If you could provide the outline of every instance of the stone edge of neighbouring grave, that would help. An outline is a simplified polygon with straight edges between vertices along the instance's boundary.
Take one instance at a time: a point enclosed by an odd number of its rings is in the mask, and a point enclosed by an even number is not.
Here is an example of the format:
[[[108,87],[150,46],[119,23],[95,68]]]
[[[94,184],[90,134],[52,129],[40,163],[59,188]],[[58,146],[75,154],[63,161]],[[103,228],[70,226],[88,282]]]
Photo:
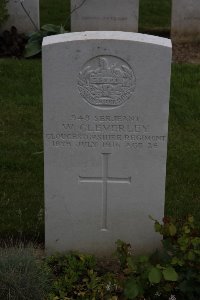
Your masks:
[[[30,18],[24,10],[20,3],[15,1],[14,6],[11,0],[9,0],[7,4],[8,14],[9,16],[5,23],[1,25],[0,32],[1,33],[6,30],[10,30],[12,26],[16,27],[18,32],[21,33],[26,33],[28,34],[35,31],[37,26],[38,30],[39,30],[40,26],[40,0],[35,0],[35,4],[33,12],[31,14],[31,9],[34,7],[30,6],[33,4],[33,0],[30,1],[32,2],[20,1],[24,2],[23,5],[25,9],[28,13],[30,16]],[[15,11],[17,6],[18,6],[19,11]],[[31,20],[32,19],[35,25],[35,27],[33,24]],[[19,21],[18,23],[16,22]]]
[[[88,0],[81,4],[82,1],[78,0],[71,0],[71,11],[75,11],[72,15],[71,22],[71,32],[88,31],[117,31],[134,32],[138,32],[139,8],[139,0],[109,0],[111,1],[104,0],[100,1],[96,0]],[[121,5],[123,2],[123,8]]]

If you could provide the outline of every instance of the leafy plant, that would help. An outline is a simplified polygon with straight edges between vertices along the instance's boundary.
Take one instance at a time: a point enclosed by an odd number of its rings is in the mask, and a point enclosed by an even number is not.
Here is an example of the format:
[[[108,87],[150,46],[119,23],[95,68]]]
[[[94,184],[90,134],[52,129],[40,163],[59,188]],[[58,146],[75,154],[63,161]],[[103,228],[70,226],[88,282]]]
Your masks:
[[[1,26],[4,22],[5,22],[8,17],[8,15],[7,4],[8,0],[1,0],[0,3],[0,28]]]
[[[33,255],[33,249],[23,247],[0,249],[0,299],[31,300],[118,300],[131,300],[135,299],[140,300],[200,300],[200,236],[199,231],[195,225],[193,217],[190,216],[181,224],[171,218],[165,218],[163,224],[155,220],[155,231],[163,235],[163,246],[161,250],[149,255],[142,255],[136,256],[132,254],[131,246],[121,241],[116,241],[117,249],[116,253],[119,263],[115,262],[116,266],[112,266],[112,270],[101,261],[97,261],[94,256],[73,252],[66,254],[57,254],[45,258],[42,262]]]
[[[163,246],[161,250],[149,255],[142,255],[136,256],[132,254],[131,246],[119,240],[116,242],[117,248],[116,255],[119,261],[118,268],[114,271],[104,267],[96,260],[94,256],[81,254],[73,252],[65,255],[59,254],[49,257],[45,259],[45,267],[52,276],[52,290],[49,296],[50,300],[116,300],[131,300],[135,299],[140,300],[200,300],[200,236],[194,221],[193,217],[190,216],[181,224],[171,218],[165,218],[162,225],[158,221],[154,220],[155,231],[163,235]]]
[[[53,287],[52,291],[50,295],[50,300],[69,300],[73,299],[96,300],[118,300],[118,283],[115,275],[109,272],[105,272],[98,266],[94,256],[78,254],[79,253],[71,253],[66,255],[58,254],[47,258],[46,263],[46,267],[53,276],[54,278],[52,283]]]
[[[27,40],[26,36],[23,34],[19,34],[17,30],[13,25],[10,30],[11,31],[6,30],[1,33],[0,36],[0,57],[11,57],[9,56],[16,57],[21,57],[23,54]]]
[[[0,299],[19,300],[44,300],[47,295],[49,291],[49,279],[48,274],[45,270],[41,268],[41,263],[37,260],[33,254],[33,247],[25,248],[21,246],[20,247],[0,249]]]
[[[25,52],[24,56],[27,58],[32,57],[41,53],[42,44],[43,38],[48,36],[65,33],[66,32],[63,26],[59,26],[51,24],[47,24],[43,26],[42,26],[41,30],[31,33],[28,38],[28,42],[25,48]]]
[[[189,216],[187,220],[181,226],[170,218],[164,218],[164,224],[155,221],[155,231],[163,235],[163,248],[161,252],[157,252],[149,256],[140,256],[136,257],[130,254],[130,245],[124,243],[120,241],[117,242],[117,255],[120,261],[123,275],[121,284],[122,284],[124,291],[125,299],[149,299],[149,300],[161,298],[159,299],[195,300],[200,299],[200,240],[199,231],[196,230],[193,217]]]

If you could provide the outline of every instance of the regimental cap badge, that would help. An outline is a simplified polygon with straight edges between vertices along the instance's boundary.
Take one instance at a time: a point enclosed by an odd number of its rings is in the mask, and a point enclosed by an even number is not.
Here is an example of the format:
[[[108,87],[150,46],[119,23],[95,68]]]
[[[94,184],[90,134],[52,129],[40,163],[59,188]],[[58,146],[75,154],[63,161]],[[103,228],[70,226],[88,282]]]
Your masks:
[[[82,97],[90,104],[99,108],[114,108],[119,106],[123,104],[131,97],[134,92],[136,84],[136,78],[133,71],[129,65],[125,61],[120,58],[113,56],[98,56],[88,61],[83,67],[79,74],[78,79],[78,89]]]

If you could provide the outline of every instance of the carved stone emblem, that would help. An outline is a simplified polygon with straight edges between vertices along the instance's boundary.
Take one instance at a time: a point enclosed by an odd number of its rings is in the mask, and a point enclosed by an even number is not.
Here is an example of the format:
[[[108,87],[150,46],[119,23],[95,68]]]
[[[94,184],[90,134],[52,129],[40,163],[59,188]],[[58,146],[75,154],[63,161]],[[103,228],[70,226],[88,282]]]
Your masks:
[[[117,107],[125,103],[131,96],[134,92],[136,84],[136,79],[133,71],[129,65],[125,61],[120,58],[113,56],[98,56],[88,61],[83,67],[79,74],[78,79],[78,89],[82,97],[90,104],[97,107],[102,108],[112,108]]]

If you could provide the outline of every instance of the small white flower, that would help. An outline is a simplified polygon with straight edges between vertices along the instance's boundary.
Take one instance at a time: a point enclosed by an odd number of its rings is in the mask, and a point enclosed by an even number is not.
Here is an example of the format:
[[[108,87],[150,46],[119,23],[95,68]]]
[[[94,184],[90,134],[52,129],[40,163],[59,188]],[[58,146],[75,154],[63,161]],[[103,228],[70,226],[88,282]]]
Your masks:
[[[156,297],[160,297],[161,295],[162,294],[157,291],[155,294]]]
[[[109,291],[110,291],[112,286],[110,282],[106,285],[106,290]]]
[[[171,295],[169,299],[170,300],[176,300],[176,299],[175,295]]]

